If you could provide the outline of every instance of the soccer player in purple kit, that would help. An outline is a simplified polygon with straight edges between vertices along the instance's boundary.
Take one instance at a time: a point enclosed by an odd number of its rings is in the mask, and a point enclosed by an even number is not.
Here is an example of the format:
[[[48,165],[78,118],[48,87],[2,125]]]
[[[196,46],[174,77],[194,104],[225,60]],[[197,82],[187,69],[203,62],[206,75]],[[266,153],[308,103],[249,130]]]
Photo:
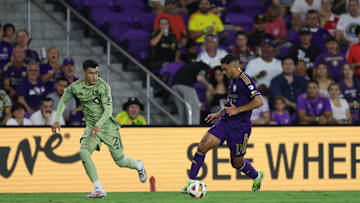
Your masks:
[[[227,54],[221,61],[221,66],[224,73],[230,80],[228,90],[227,103],[225,107],[217,113],[210,114],[205,118],[205,122],[212,123],[218,120],[214,126],[204,135],[199,145],[196,153],[192,161],[190,174],[190,178],[181,192],[186,193],[186,188],[196,179],[198,172],[204,161],[206,153],[211,149],[226,141],[231,153],[231,164],[235,169],[239,169],[249,177],[253,179],[252,191],[257,192],[260,188],[264,175],[262,171],[256,171],[254,167],[246,160],[244,158],[248,141],[251,131],[252,124],[250,119],[252,110],[263,105],[262,97],[253,80],[241,70],[238,57],[232,54]]]

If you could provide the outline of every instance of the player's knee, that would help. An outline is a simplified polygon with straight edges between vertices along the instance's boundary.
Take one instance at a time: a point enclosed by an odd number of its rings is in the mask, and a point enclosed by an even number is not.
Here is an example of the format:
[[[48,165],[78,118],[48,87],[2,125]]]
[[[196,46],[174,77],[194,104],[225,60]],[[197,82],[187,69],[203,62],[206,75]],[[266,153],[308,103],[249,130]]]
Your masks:
[[[127,159],[123,156],[118,157],[120,158],[115,158],[115,157],[113,158],[116,164],[120,167],[127,167],[128,165]]]
[[[81,147],[80,150],[79,154],[81,159],[81,160],[88,159],[86,158],[90,157],[91,153],[86,147]]]
[[[240,169],[242,166],[244,162],[244,160],[242,156],[241,158],[233,159],[232,159],[231,163],[232,167],[236,169]]]
[[[203,143],[200,143],[198,147],[198,151],[202,152],[202,153],[206,154],[208,150],[209,150],[207,145]]]

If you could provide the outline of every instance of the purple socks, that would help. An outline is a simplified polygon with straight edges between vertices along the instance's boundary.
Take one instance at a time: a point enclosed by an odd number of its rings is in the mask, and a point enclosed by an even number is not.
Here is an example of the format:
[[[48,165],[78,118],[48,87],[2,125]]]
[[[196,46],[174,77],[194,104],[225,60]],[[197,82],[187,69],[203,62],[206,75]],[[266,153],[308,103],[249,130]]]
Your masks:
[[[243,172],[249,177],[253,179],[257,178],[258,174],[258,173],[252,165],[246,160],[244,160],[242,167],[239,169]]]
[[[205,154],[201,152],[197,151],[192,161],[192,163],[190,173],[190,179],[196,179],[196,178],[198,174],[199,170],[203,163],[205,158]]]

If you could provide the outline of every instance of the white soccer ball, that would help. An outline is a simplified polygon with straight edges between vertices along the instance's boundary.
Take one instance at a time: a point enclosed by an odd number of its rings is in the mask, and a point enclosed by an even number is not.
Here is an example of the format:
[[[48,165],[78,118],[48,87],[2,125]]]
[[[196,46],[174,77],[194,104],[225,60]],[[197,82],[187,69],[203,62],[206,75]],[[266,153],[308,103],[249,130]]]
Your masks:
[[[206,195],[207,187],[206,189],[206,184],[201,181],[195,180],[197,181],[193,181],[187,188],[187,194],[192,198],[197,199],[201,199]]]

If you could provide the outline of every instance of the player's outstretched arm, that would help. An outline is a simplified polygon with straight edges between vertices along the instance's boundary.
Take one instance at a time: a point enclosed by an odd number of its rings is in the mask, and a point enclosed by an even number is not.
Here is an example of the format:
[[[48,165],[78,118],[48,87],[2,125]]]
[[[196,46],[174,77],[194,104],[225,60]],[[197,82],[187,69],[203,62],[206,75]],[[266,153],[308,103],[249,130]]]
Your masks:
[[[209,114],[205,119],[205,121],[208,123],[212,123],[219,119],[224,113],[225,112],[225,108],[224,108],[219,111],[220,112]]]

